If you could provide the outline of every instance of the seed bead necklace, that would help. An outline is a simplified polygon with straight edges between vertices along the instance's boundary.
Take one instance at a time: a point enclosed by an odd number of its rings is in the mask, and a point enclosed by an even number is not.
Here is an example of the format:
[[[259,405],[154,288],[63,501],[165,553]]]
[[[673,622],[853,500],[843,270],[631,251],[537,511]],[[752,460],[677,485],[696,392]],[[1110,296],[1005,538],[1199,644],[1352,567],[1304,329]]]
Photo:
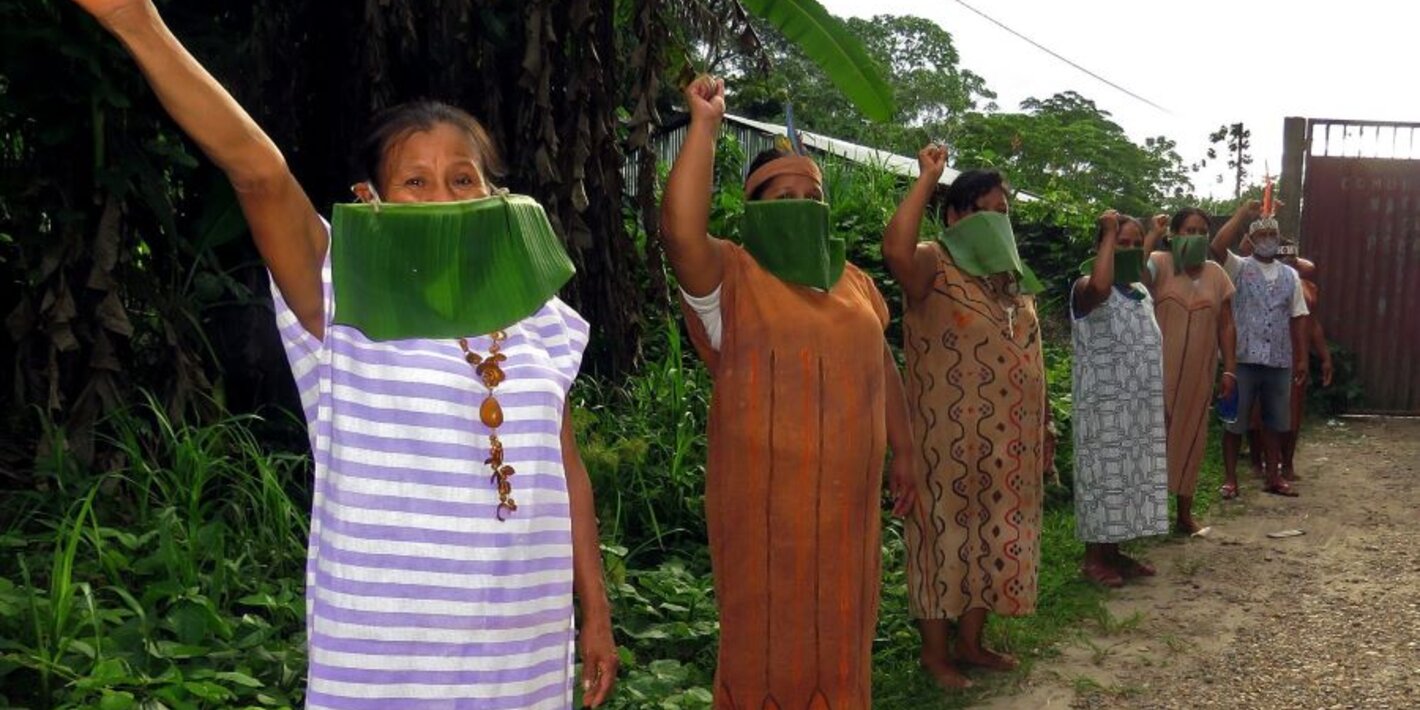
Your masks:
[[[500,350],[507,334],[499,329],[490,335],[491,341],[486,358],[472,351],[466,338],[459,338],[458,342],[464,354],[464,358],[486,389],[486,395],[479,408],[480,421],[489,429],[489,457],[484,461],[493,471],[489,481],[496,485],[500,502],[494,514],[500,522],[505,520],[504,512],[515,512],[518,506],[512,496],[511,476],[516,472],[513,467],[504,463],[504,447],[497,434],[498,429],[504,421],[503,410],[496,396],[496,388],[507,378],[500,364],[508,359]]]

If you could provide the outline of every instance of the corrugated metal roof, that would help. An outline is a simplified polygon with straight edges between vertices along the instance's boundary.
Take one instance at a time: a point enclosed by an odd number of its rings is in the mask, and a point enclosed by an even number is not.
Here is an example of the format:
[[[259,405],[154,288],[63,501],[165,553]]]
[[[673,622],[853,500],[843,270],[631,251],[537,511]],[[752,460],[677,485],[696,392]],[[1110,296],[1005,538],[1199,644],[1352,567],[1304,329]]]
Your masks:
[[[799,131],[804,143],[810,150],[839,157],[858,164],[873,166],[914,180],[920,173],[916,158],[904,156],[816,133]],[[787,134],[787,129],[784,125],[755,120],[727,113],[721,127],[722,134],[732,134],[739,140],[747,157],[773,147],[774,137]],[[673,162],[680,152],[688,126],[687,122],[655,136],[653,140],[660,161]],[[634,190],[639,172],[639,162],[634,155],[628,157],[622,169],[623,183],[628,191]],[[947,167],[938,183],[944,186],[950,185],[962,171]],[[1018,191],[1012,197],[1020,201],[1032,201],[1036,199],[1033,195]]]
[[[916,179],[920,172],[916,157],[904,156],[815,133],[800,131],[804,144],[808,147],[861,164],[875,166],[903,176]],[[725,120],[755,129],[771,136],[787,134],[787,128],[782,125],[759,121],[727,113]],[[947,167],[939,181],[944,186],[951,184],[961,172]]]

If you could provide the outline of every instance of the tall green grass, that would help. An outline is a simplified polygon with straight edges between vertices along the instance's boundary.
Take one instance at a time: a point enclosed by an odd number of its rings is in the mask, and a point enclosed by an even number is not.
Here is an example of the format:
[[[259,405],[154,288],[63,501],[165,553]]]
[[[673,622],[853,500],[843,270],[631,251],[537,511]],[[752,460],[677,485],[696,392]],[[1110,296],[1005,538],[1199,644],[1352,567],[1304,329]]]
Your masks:
[[[9,553],[0,559],[0,702],[13,706],[42,708],[215,707],[293,707],[300,702],[305,665],[302,584],[307,516],[302,501],[308,467],[303,456],[265,452],[250,432],[251,417],[231,417],[199,428],[174,424],[152,400],[111,417],[99,426],[113,453],[99,470],[87,470],[56,454],[39,468],[48,492],[14,497],[21,514],[0,541]]]

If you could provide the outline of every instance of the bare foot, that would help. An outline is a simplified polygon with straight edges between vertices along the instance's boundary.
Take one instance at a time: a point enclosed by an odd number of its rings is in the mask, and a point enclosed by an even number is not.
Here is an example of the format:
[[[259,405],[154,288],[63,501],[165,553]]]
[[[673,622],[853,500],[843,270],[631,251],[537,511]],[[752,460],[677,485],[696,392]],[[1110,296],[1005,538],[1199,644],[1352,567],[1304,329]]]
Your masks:
[[[1174,526],[1174,534],[1186,537],[1191,536],[1199,532],[1203,527],[1194,520],[1189,518],[1187,519],[1181,519],[1176,522]]]
[[[1139,577],[1152,577],[1156,575],[1156,570],[1152,565],[1135,559],[1121,553],[1117,557],[1115,561],[1115,567],[1119,574],[1126,580]]]
[[[992,671],[1011,671],[1019,666],[1019,662],[1012,656],[991,651],[984,648],[968,649],[958,645],[955,650],[955,657],[960,664],[973,666]]]
[[[1106,588],[1117,588],[1123,586],[1124,580],[1120,573],[1108,565],[1086,563],[1081,568],[1081,573],[1088,580]]]
[[[952,662],[944,660],[932,660],[922,659],[921,664],[923,669],[943,690],[964,690],[972,687],[973,683]]]

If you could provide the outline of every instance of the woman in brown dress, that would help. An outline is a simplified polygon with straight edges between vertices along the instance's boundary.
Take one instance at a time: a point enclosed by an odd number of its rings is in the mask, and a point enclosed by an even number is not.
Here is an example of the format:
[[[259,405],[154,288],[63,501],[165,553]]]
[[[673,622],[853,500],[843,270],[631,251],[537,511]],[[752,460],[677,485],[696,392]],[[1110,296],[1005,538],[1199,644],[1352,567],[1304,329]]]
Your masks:
[[[1156,316],[1163,338],[1163,353],[1169,489],[1178,499],[1175,531],[1190,535],[1202,529],[1192,516],[1192,506],[1202,461],[1207,449],[1208,417],[1213,398],[1219,350],[1223,356],[1224,370],[1218,388],[1226,396],[1234,385],[1236,336],[1232,313],[1233,284],[1219,265],[1206,259],[1210,225],[1206,214],[1196,208],[1185,208],[1174,215],[1170,225],[1172,234],[1168,250],[1152,252],[1154,232],[1144,247],[1150,254],[1146,283],[1154,299]]]
[[[694,345],[715,378],[709,423],[706,508],[721,632],[714,691],[716,708],[866,708],[871,706],[871,659],[880,580],[880,501],[885,450],[893,448],[891,482],[899,515],[913,506],[912,445],[901,381],[883,336],[888,308],[870,278],[836,254],[842,275],[812,286],[787,280],[762,253],[707,235],[714,148],[724,110],[723,82],[701,79],[684,92],[693,119],[670,177],[663,202],[664,240],[668,257],[682,288],[686,319]],[[756,161],[746,181],[746,200],[824,199],[818,167],[805,156],[771,154]]]
[[[970,686],[957,663],[1001,670],[1016,666],[1014,658],[986,649],[982,638],[988,612],[1006,616],[1030,615],[1036,605],[1043,473],[1053,455],[1053,442],[1047,434],[1046,381],[1034,297],[1020,292],[1025,273],[968,271],[951,229],[966,219],[988,219],[982,212],[1007,213],[1008,202],[1001,176],[993,171],[969,171],[958,176],[946,194],[948,235],[941,241],[917,243],[922,217],[945,167],[946,149],[931,145],[919,154],[921,174],[885,231],[883,252],[886,262],[903,289],[907,305],[904,319],[909,406],[922,461],[918,506],[907,525],[910,612],[922,631],[921,663],[939,684],[951,689]],[[1013,241],[997,241],[998,252],[1016,258]],[[953,621],[959,626],[953,647],[949,636]]]

